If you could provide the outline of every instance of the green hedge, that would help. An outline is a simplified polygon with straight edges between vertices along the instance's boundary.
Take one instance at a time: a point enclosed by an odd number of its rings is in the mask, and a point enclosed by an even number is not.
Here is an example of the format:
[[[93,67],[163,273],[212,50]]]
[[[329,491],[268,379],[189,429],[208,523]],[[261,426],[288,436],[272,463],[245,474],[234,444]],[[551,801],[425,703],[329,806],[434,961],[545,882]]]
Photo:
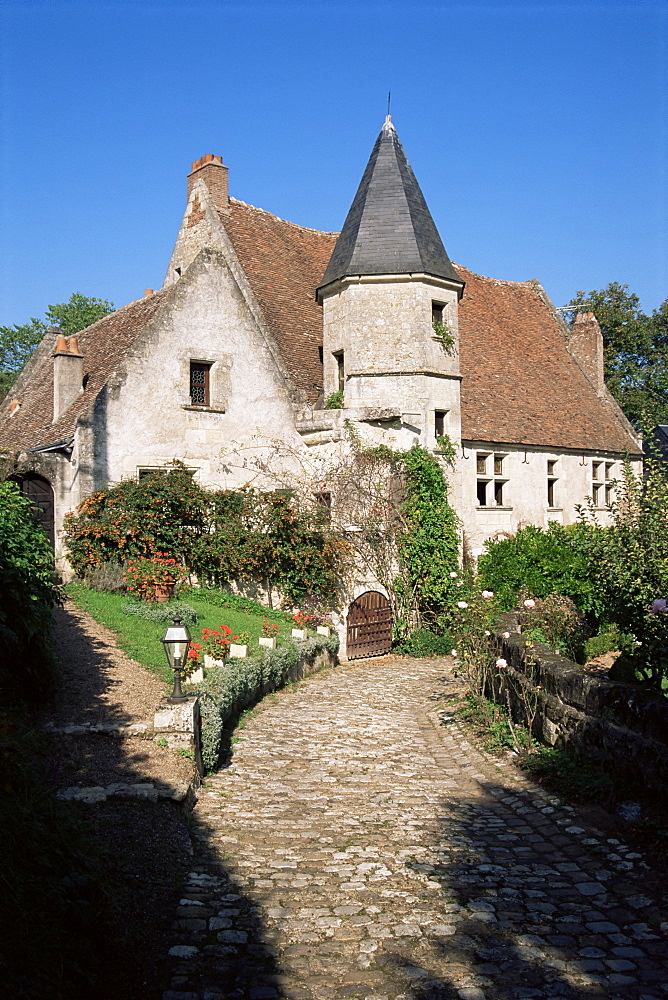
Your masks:
[[[31,503],[14,482],[0,482],[0,662],[2,666],[0,681],[4,695],[42,701],[53,691],[54,671],[51,642],[52,606],[61,600],[59,587],[55,583],[53,550],[42,529],[33,516]]]
[[[290,640],[287,644],[272,650],[267,648],[256,658],[230,659],[221,667],[210,668],[203,682],[198,685],[202,723],[202,756],[207,771],[214,771],[219,761],[224,724],[235,714],[250,706],[266,693],[281,687],[290,680],[292,672],[300,662],[322,651],[335,655],[338,650],[338,635],[329,637],[319,636],[297,642]]]

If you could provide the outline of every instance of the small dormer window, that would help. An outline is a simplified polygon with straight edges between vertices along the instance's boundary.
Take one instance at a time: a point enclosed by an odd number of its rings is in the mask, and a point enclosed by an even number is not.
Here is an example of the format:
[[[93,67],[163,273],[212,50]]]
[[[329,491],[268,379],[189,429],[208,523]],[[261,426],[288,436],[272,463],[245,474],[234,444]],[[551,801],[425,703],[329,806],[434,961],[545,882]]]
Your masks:
[[[211,364],[199,362],[190,362],[190,397],[191,405],[198,406],[210,406],[210,372]]]

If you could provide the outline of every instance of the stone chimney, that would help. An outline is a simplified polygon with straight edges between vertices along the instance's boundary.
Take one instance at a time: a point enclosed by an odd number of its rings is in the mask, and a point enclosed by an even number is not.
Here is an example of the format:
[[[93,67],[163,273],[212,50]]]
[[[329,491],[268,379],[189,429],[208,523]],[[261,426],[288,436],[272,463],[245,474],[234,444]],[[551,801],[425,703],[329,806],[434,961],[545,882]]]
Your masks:
[[[67,338],[56,328],[51,326],[50,331],[57,336],[54,354],[54,394],[53,423],[65,411],[80,394],[82,390],[83,370],[83,355],[79,352],[77,336]]]
[[[603,396],[605,392],[604,375],[604,354],[602,332],[594,313],[587,312],[577,314],[569,336],[568,347],[569,351],[579,364],[582,369],[599,396]]]
[[[194,182],[200,178],[204,181],[216,206],[221,209],[228,209],[229,205],[228,182],[228,168],[222,164],[222,156],[217,156],[213,154],[208,154],[192,163],[192,170],[188,177],[188,200],[189,200]]]

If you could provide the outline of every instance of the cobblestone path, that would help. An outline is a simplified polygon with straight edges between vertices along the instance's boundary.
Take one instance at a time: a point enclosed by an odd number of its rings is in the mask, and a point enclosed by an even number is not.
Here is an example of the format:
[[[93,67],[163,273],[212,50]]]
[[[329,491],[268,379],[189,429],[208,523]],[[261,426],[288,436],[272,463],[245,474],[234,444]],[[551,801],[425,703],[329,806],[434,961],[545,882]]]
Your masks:
[[[174,923],[173,978],[164,1000],[220,1000],[226,998],[313,1000],[348,997],[372,1000],[480,1000],[587,997],[659,1000],[668,996],[668,923],[653,894],[659,891],[641,857],[618,841],[579,826],[574,810],[478,752],[439,706],[453,685],[446,660],[385,660],[351,663],[308,679],[294,690],[283,692],[245,727],[229,767],[206,781],[196,812],[197,856]]]

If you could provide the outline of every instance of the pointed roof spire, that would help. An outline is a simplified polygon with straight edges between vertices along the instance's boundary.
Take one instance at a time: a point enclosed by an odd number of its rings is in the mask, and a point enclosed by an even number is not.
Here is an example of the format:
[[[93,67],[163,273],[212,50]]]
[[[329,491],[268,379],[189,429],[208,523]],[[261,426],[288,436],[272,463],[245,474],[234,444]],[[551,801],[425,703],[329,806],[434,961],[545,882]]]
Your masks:
[[[374,147],[356,194],[338,239],[318,293],[331,283],[348,275],[367,275],[425,273],[464,285],[451,264],[421,190],[410,165],[391,119],[388,114]]]

